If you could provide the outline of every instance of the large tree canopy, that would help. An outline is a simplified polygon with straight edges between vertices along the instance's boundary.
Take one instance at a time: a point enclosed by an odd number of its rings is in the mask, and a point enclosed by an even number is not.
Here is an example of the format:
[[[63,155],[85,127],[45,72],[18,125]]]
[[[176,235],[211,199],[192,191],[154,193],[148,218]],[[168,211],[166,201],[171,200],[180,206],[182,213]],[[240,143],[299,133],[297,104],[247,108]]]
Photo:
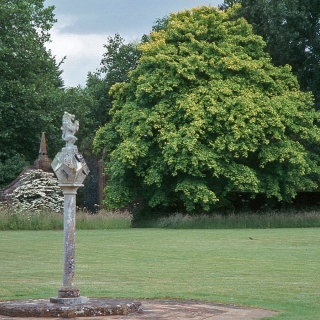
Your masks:
[[[53,121],[59,90],[63,85],[60,75],[59,66],[45,46],[50,39],[49,31],[55,21],[53,13],[53,7],[44,8],[43,0],[9,0],[0,2],[0,125],[0,185],[10,181],[17,172],[13,172],[6,178],[10,169],[10,161],[19,171],[25,160],[31,161],[36,159],[41,135],[41,131],[53,131]]]
[[[94,143],[97,152],[107,146],[106,169],[110,177],[106,188],[105,203],[108,207],[119,208],[136,199],[143,198],[149,207],[168,207],[180,210],[195,211],[209,210],[217,206],[224,206],[228,201],[228,197],[235,192],[247,192],[253,195],[263,193],[268,196],[287,201],[294,197],[298,190],[310,190],[316,188],[319,171],[319,157],[310,151],[313,143],[319,143],[320,131],[317,125],[319,114],[313,108],[312,94],[301,92],[298,83],[289,66],[274,67],[269,56],[264,50],[265,43],[260,36],[254,35],[251,26],[242,18],[236,19],[237,7],[224,11],[217,11],[214,7],[202,7],[173,14],[168,19],[166,29],[151,34],[151,40],[140,46],[142,55],[137,66],[129,75],[129,82],[116,84],[111,91],[115,99],[111,111],[112,121],[97,131]]]
[[[315,97],[315,105],[316,109],[320,109],[320,0],[224,0],[225,5],[232,5],[235,3],[240,3],[241,7],[237,15],[244,17],[253,27],[253,31],[263,37],[266,42],[266,51],[271,55],[274,64],[278,66],[288,64],[292,66],[293,73],[297,76],[302,90],[307,91],[312,91]]]

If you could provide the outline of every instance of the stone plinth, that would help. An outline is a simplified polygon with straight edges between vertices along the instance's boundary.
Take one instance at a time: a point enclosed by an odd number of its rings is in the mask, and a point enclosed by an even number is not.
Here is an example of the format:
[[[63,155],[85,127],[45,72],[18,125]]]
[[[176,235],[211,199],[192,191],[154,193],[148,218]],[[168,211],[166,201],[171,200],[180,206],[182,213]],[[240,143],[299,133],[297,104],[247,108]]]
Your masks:
[[[0,302],[0,315],[15,317],[56,317],[67,318],[103,316],[126,315],[133,313],[142,313],[142,307],[140,302],[118,299],[103,299],[89,299],[89,302],[70,305],[63,305],[52,303],[47,299],[27,300],[14,301]]]

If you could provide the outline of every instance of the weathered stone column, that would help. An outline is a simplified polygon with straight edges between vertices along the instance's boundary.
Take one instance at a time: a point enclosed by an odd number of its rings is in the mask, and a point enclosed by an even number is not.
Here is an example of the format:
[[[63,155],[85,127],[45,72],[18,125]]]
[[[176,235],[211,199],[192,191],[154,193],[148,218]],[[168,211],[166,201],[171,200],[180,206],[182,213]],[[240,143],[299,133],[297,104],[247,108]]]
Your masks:
[[[74,116],[65,112],[63,119],[63,124],[62,128],[63,133],[62,137],[67,142],[66,147],[61,150],[56,156],[52,162],[52,167],[59,181],[59,185],[62,189],[64,194],[64,263],[63,284],[62,288],[58,291],[58,297],[49,299],[52,302],[62,304],[75,304],[87,302],[87,297],[80,297],[80,291],[75,285],[75,238],[76,216],[76,199],[77,189],[83,186],[83,182],[87,176],[89,172],[87,165],[74,143],[77,140],[74,134],[78,129],[79,124],[76,120],[73,124]]]
[[[63,283],[63,287],[59,290],[58,297],[63,298],[75,298],[80,296],[80,290],[74,285],[75,269],[75,238],[76,216],[76,196],[78,187],[84,186],[80,184],[78,185],[69,184],[71,185],[64,184],[60,184],[61,189],[62,188],[64,196],[64,268]]]

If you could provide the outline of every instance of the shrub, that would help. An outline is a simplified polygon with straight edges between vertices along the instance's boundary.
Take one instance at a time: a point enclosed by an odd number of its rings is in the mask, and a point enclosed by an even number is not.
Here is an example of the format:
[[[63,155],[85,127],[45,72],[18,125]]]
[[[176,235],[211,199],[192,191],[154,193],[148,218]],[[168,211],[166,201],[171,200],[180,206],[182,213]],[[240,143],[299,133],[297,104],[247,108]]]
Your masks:
[[[37,212],[44,209],[52,210],[56,212],[63,212],[63,201],[64,203],[63,193],[61,189],[58,185],[58,180],[55,178],[53,173],[45,172],[41,170],[32,170],[28,171],[22,175],[21,180],[22,185],[17,188],[13,191],[13,205],[19,210],[17,211],[33,210]]]

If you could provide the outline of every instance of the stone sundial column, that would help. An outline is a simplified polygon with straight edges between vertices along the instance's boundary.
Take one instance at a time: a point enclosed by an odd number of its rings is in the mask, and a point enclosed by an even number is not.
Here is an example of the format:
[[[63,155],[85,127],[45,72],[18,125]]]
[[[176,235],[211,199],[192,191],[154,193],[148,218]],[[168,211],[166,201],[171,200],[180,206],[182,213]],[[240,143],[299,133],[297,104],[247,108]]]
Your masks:
[[[83,182],[89,173],[89,170],[82,156],[74,144],[76,140],[74,133],[78,130],[79,123],[74,120],[74,116],[65,112],[63,119],[63,124],[62,128],[63,133],[62,137],[67,142],[66,147],[61,150],[56,156],[52,162],[52,167],[59,181],[59,185],[63,191],[64,197],[64,263],[63,284],[62,288],[58,291],[58,297],[50,299],[50,302],[62,304],[75,304],[87,302],[87,297],[80,297],[80,291],[75,285],[75,237],[76,215],[76,199],[77,189],[83,186]]]
[[[64,266],[63,283],[63,287],[59,290],[58,295],[59,298],[75,298],[80,297],[80,290],[76,287],[74,283],[75,273],[75,237],[76,215],[76,199],[77,189],[84,185],[80,184],[79,185],[71,184],[60,184],[59,186],[62,188],[64,196]]]

